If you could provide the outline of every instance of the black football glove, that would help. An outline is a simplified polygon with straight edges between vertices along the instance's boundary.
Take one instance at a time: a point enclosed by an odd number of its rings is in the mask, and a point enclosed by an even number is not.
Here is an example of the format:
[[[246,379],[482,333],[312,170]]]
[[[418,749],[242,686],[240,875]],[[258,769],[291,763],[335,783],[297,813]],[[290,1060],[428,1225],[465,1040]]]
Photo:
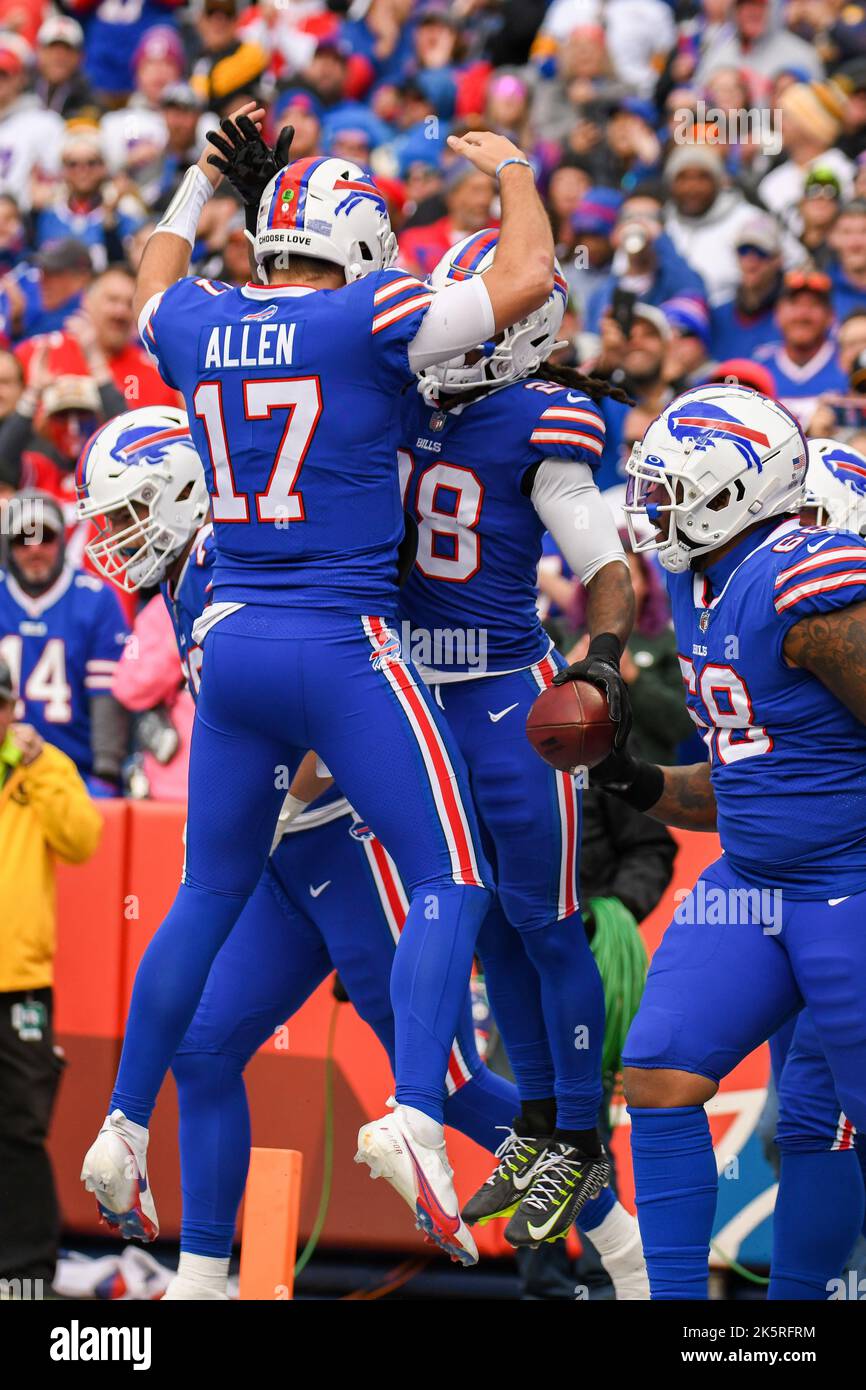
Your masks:
[[[571,664],[555,676],[552,684],[560,685],[572,680],[585,680],[604,691],[611,719],[617,726],[614,744],[615,751],[624,747],[632,725],[632,718],[628,688],[620,673],[619,664],[622,648],[619,639],[611,633],[604,633],[592,638],[586,657],[582,660]]]
[[[600,788],[618,797],[637,810],[645,813],[656,804],[664,791],[664,773],[661,767],[636,758],[626,746],[619,751],[615,751],[589,772],[589,784],[592,789]]]
[[[258,209],[262,194],[270,181],[289,161],[294,129],[291,125],[282,128],[274,150],[269,146],[252,120],[246,114],[235,119],[223,119],[219,132],[209,131],[206,137],[219,153],[210,155],[207,161],[221,172],[239,195],[244,205],[247,231],[251,236],[255,234]]]

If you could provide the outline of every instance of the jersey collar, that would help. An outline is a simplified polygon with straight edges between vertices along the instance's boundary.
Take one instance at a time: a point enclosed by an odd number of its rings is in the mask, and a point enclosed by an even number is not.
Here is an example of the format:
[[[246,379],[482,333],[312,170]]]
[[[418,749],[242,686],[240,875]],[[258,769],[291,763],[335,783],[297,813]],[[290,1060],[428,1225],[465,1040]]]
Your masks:
[[[38,595],[30,596],[20,586],[11,572],[6,571],[6,586],[14,602],[32,619],[38,618],[58,601],[66,593],[72,582],[76,572],[72,566],[66,565],[50,588]]]
[[[267,286],[249,283],[241,287],[241,294],[248,298],[269,300],[285,297],[298,297],[316,292],[312,286],[291,285]]]
[[[758,551],[775,542],[799,526],[798,518],[785,518],[781,521],[774,518],[768,520],[760,529],[752,532],[717,562],[702,572],[696,572],[693,576],[693,598],[695,607],[700,610],[713,608],[719,603],[736,572]],[[709,587],[706,582],[707,577],[712,583],[713,598],[707,598]]]

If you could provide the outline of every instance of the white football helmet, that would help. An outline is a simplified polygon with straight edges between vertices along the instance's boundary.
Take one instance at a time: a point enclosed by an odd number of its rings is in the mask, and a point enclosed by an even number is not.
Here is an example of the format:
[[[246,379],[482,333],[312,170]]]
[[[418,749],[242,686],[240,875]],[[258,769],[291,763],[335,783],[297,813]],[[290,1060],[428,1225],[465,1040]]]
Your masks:
[[[369,172],[358,165],[337,158],[315,157],[297,160],[279,171],[266,187],[259,204],[254,252],[262,283],[267,283],[264,261],[279,254],[320,258],[343,268],[347,283],[392,265],[396,256],[396,238],[391,228],[385,199]]]
[[[663,567],[674,574],[686,571],[694,559],[720,547],[755,522],[799,510],[806,470],[807,445],[798,422],[782,405],[753,390],[728,384],[697,387],[676,398],[648,428],[641,442],[634,445],[627,467],[628,478],[625,512],[634,552],[657,551]],[[640,539],[638,521],[647,517],[655,528],[651,537]]]
[[[866,457],[851,446],[827,439],[809,440],[805,492],[802,505],[804,511],[814,512],[813,524],[851,532],[860,536],[866,536]]]
[[[498,388],[529,375],[538,369],[556,347],[565,345],[556,341],[567,303],[567,286],[560,267],[555,262],[553,291],[541,307],[503,332],[496,341],[488,341],[469,353],[460,355],[429,367],[419,373],[419,391],[430,404],[442,394],[457,393],[479,387]],[[455,284],[484,272],[492,266],[498,240],[498,230],[489,228],[468,236],[451,248],[435,267],[429,278],[430,286],[437,291],[444,291]],[[475,356],[476,351],[482,352],[477,360],[467,364],[466,358]]]
[[[101,427],[91,438],[82,453],[76,473],[77,516],[97,523],[98,535],[85,548],[97,570],[124,592],[130,593],[163,581],[170,566],[206,519],[209,508],[209,494],[202,464],[192,440],[186,412],[173,407],[146,407],[123,414]]]

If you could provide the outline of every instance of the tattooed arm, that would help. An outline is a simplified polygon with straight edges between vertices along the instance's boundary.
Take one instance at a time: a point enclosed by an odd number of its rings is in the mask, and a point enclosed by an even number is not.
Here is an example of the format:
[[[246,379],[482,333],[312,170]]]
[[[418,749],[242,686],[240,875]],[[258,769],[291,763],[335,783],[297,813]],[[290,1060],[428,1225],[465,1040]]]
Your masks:
[[[860,603],[842,609],[805,618],[791,628],[784,641],[784,656],[790,665],[807,670],[825,685],[862,723],[866,724],[866,603]]]
[[[661,769],[664,776],[664,789],[660,798],[646,813],[666,825],[693,830],[712,831],[716,829],[716,803],[710,777],[710,763],[706,762],[693,765],[666,767]]]
[[[590,786],[599,786],[636,809],[664,824],[680,828],[707,831],[716,830],[716,804],[708,762],[685,766],[663,767],[639,760],[626,751],[614,752],[590,773]]]

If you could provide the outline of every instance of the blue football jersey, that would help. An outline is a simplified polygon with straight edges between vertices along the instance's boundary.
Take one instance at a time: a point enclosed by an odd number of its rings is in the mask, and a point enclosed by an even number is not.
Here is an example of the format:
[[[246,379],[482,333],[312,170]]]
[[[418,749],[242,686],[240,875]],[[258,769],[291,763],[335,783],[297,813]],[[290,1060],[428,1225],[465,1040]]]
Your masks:
[[[804,618],[866,600],[866,542],[850,533],[803,527],[790,518],[758,528],[703,574],[668,575],[668,584],[688,707],[710,750],[720,838],[725,854],[739,875],[761,887],[778,888],[794,899],[818,899],[857,893],[866,888],[866,728],[814,675],[786,664],[782,647],[789,629]]]
[[[397,550],[404,529],[397,463],[400,391],[412,378],[407,352],[433,297],[429,289],[402,271],[387,269],[337,289],[310,291],[298,286],[232,288],[216,282],[187,278],[167,290],[143,327],[143,338],[167,382],[182,392],[210,488],[217,557],[213,583],[216,600],[307,604],[353,614],[394,614],[396,596]]]
[[[0,654],[8,661],[19,696],[18,718],[33,725],[45,739],[70,756],[84,776],[92,772],[90,700],[111,692],[114,673],[128,634],[128,626],[115,592],[98,578],[66,566],[50,589],[35,598],[25,594],[11,574],[0,570]]]
[[[547,654],[552,644],[538,617],[536,579],[545,528],[522,486],[528,470],[551,457],[597,466],[604,444],[604,422],[595,404],[583,394],[533,378],[495,391],[460,409],[444,412],[427,405],[416,391],[407,394],[401,436],[401,467],[407,508],[418,522],[419,542],[415,566],[400,594],[400,614],[412,630],[411,656],[421,670],[457,674],[503,673],[532,665]]]
[[[160,588],[171,619],[183,670],[193,700],[197,699],[201,683],[202,650],[193,637],[193,625],[212,600],[212,582],[216,560],[216,552],[212,526],[208,524],[200,529],[175,583],[164,581]],[[311,811],[298,816],[290,828],[305,828],[311,818],[324,807],[329,807],[343,801],[343,794],[333,785],[311,804]],[[289,768],[289,776],[293,778],[301,761],[300,756]]]

